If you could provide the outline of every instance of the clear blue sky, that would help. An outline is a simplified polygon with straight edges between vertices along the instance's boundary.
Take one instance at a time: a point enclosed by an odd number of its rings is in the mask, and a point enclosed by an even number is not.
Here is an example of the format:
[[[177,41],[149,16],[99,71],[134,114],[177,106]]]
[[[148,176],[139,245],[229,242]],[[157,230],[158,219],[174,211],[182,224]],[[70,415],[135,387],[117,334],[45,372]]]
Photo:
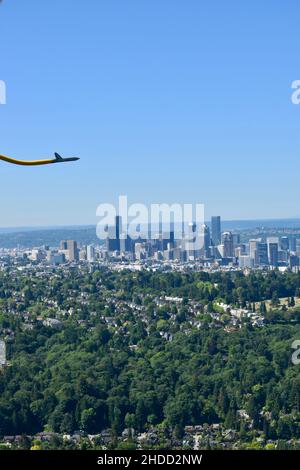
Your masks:
[[[7,83],[7,105],[0,107],[0,153],[22,158],[39,158],[57,151],[66,156],[77,155],[82,159],[74,164],[35,168],[13,167],[0,162],[0,226],[16,226],[96,223],[95,210],[100,202],[114,202],[119,194],[127,194],[130,202],[204,202],[207,216],[220,213],[225,219],[299,217],[300,137],[300,106],[291,105],[291,82],[300,78],[299,41],[300,4],[298,0],[207,1],[193,0],[24,0],[20,1],[4,0],[0,7],[0,79]]]

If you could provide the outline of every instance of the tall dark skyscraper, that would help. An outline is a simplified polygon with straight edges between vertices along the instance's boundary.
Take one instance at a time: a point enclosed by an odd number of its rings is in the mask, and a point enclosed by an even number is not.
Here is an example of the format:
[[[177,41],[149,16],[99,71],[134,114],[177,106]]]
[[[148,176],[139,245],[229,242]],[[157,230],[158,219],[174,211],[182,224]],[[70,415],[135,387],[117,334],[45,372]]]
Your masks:
[[[224,258],[230,258],[234,256],[234,249],[233,236],[231,232],[224,232],[222,236],[223,239],[222,242],[224,246],[224,252],[223,254]]]
[[[209,257],[210,255],[210,249],[211,241],[210,230],[208,226],[204,224],[203,229],[204,244],[203,247],[203,253],[205,257]]]
[[[168,232],[163,232],[162,226],[161,229],[160,235],[163,235],[159,237],[162,238],[161,245],[162,243],[162,248],[163,250],[167,250],[169,243],[173,249],[174,245],[175,239],[175,232],[174,223],[172,220],[168,229]]]
[[[212,241],[214,246],[216,246],[220,244],[221,242],[221,217],[219,216],[213,216],[211,219],[211,223]]]
[[[110,227],[108,227],[108,236],[106,242],[106,244],[108,251],[120,251],[120,236],[122,229],[122,220],[121,216],[116,216],[115,221],[115,225]]]
[[[297,237],[293,236],[289,238],[289,246],[291,251],[296,252],[296,238]]]
[[[272,242],[268,242],[268,250],[269,264],[274,267],[278,266],[278,243]]]
[[[290,241],[288,237],[286,236],[282,236],[284,237],[281,237],[280,241],[280,245],[281,249],[285,251],[289,250],[290,246]]]
[[[258,242],[256,246],[257,246],[256,251],[256,260],[258,265],[262,266],[266,266],[269,264],[268,255],[268,243]]]
[[[116,216],[116,239],[119,240],[120,238],[120,234],[122,230],[122,220],[121,216]]]

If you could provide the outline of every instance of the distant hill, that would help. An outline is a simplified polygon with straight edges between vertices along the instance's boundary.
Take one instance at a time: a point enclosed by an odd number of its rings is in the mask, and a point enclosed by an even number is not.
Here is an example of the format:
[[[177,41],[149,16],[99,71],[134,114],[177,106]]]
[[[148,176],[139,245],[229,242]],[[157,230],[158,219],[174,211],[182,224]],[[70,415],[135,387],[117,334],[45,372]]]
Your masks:
[[[0,248],[13,248],[19,246],[23,248],[28,248],[37,247],[45,245],[49,245],[51,247],[58,247],[61,240],[69,239],[76,240],[78,243],[83,244],[100,243],[100,240],[96,236],[95,227],[87,227],[75,228],[71,228],[43,229],[44,230],[37,229],[33,230],[9,231],[0,233]]]

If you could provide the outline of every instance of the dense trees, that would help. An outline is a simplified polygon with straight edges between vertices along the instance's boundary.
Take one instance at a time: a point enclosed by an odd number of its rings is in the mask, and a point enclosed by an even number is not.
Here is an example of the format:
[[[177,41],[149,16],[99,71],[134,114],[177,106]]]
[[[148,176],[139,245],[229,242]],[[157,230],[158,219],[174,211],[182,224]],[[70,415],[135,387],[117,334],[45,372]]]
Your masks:
[[[14,349],[12,365],[0,376],[0,434],[33,434],[46,428],[59,432],[70,433],[79,428],[94,433],[111,426],[117,434],[127,425],[142,431],[147,425],[160,423],[164,420],[179,432],[186,424],[224,422],[227,427],[241,427],[237,417],[237,409],[246,409],[257,429],[263,430],[267,423],[268,433],[284,439],[299,437],[300,390],[299,371],[290,362],[290,343],[296,332],[294,327],[269,326],[261,330],[250,331],[245,328],[238,332],[229,335],[223,331],[196,331],[188,337],[181,333],[176,334],[173,342],[155,341],[150,337],[140,340],[138,352],[132,353],[125,345],[122,351],[115,350],[113,338],[103,341],[99,340],[99,331],[89,334],[81,329],[79,341],[72,342],[74,328],[49,334],[48,328],[31,332],[31,347],[28,348],[28,333],[19,333]],[[261,415],[262,411],[273,414],[266,424]],[[90,353],[90,344],[94,341],[99,347]]]
[[[300,285],[300,278],[298,274],[273,272],[269,274],[253,273],[246,277],[239,273],[228,274],[218,273],[209,275],[205,273],[178,274],[124,273],[98,272],[81,278],[61,278],[48,286],[50,298],[59,298],[63,308],[73,305],[70,291],[89,292],[91,298],[86,317],[91,321],[83,326],[79,323],[83,310],[75,311],[74,316],[65,320],[62,329],[56,330],[36,323],[33,329],[24,329],[17,315],[6,313],[0,315],[1,332],[9,328],[15,333],[13,340],[8,343],[10,366],[0,373],[0,435],[34,434],[45,429],[61,433],[71,433],[79,429],[94,434],[108,427],[118,434],[126,427],[133,427],[139,431],[161,423],[171,426],[175,434],[181,436],[184,425],[222,423],[229,428],[235,428],[244,440],[250,431],[239,414],[242,409],[249,415],[255,429],[272,438],[281,439],[300,438],[300,391],[299,368],[291,363],[291,343],[300,337],[300,325],[295,321],[290,323],[291,312],[266,311],[264,300],[284,296],[292,299]],[[187,335],[184,327],[188,322],[189,305],[187,301],[171,310],[163,306],[157,307],[153,301],[154,296],[164,293],[198,301],[213,311],[213,302],[218,299],[238,304],[260,301],[262,313],[266,314],[269,322],[263,329],[254,328],[247,323],[237,330],[229,333],[222,328],[214,328],[204,321],[202,329],[191,328]],[[20,277],[14,285],[2,276],[0,282],[0,295],[3,307],[14,301],[15,291],[22,292],[25,309],[33,309],[45,294],[45,287],[39,279],[29,290],[25,280]],[[121,318],[99,293],[99,284],[120,299],[127,299],[135,303],[149,320],[147,325],[129,310]],[[170,330],[170,313],[175,319],[172,328],[172,341],[167,340],[160,334]],[[114,318],[113,327],[102,319],[106,316]]]

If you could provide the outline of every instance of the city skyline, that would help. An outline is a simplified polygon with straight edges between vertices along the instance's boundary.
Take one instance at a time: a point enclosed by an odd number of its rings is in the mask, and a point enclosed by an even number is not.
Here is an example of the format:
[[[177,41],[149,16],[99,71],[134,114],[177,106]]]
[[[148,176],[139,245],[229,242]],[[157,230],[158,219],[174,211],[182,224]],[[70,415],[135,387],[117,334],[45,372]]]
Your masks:
[[[210,223],[192,222],[186,225],[182,224],[180,230],[172,220],[167,224],[160,223],[155,232],[153,228],[145,230],[140,226],[133,233],[125,227],[121,216],[117,214],[105,228],[96,242],[83,240],[79,243],[65,232],[65,238],[56,243],[48,243],[41,233],[38,246],[31,243],[31,249],[16,243],[9,248],[0,247],[0,267],[5,268],[9,265],[11,260],[22,265],[36,263],[45,267],[49,266],[56,267],[67,264],[76,265],[86,262],[90,263],[97,267],[120,265],[122,270],[125,266],[129,270],[141,269],[179,271],[191,269],[212,271],[221,270],[243,270],[256,269],[266,271],[276,269],[286,271],[299,272],[300,266],[300,228],[291,231],[285,228],[281,232],[275,229],[270,233],[266,227],[259,232],[255,230],[234,231],[224,228],[221,216],[212,216]],[[61,233],[57,232],[56,239]]]

